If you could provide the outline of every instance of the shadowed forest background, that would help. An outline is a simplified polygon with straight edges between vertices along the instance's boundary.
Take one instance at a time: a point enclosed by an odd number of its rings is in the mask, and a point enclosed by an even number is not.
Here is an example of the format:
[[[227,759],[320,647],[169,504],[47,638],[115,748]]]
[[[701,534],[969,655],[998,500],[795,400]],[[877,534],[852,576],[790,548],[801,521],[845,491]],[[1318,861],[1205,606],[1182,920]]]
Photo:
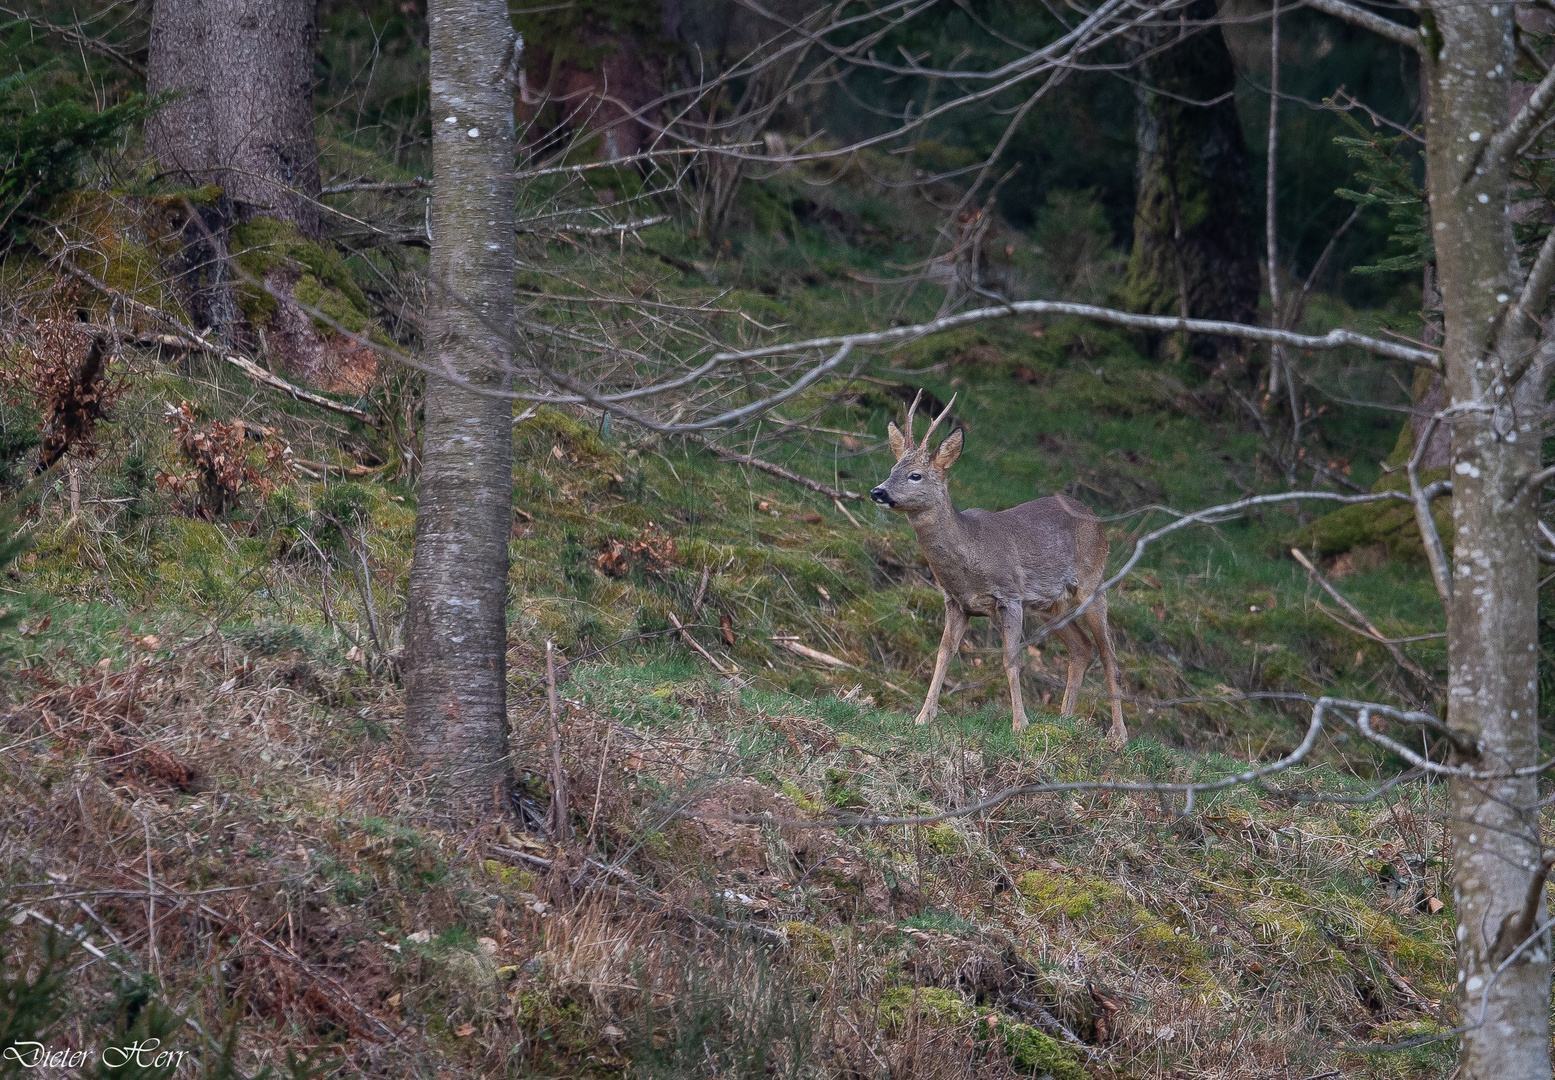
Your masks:
[[[1283,490],[1406,491],[1417,416],[1443,408],[1430,368],[1349,348],[1284,351],[1226,338],[1141,331],[1073,316],[1016,316],[865,351],[743,423],[665,433],[599,404],[513,400],[505,675],[511,743],[483,823],[441,817],[406,735],[407,612],[428,399],[434,168],[428,15],[420,1],[318,4],[311,77],[317,189],[288,173],[272,206],[172,155],[206,105],[156,83],[151,4],[6,3],[0,27],[0,889],[5,957],[0,1043],[83,1047],[155,1038],[195,1055],[181,1064],[60,1075],[555,1077],[1449,1077],[1459,1016],[1445,782],[1346,727],[1328,727],[1296,768],[1196,800],[1117,790],[1049,792],[919,826],[813,828],[837,815],[940,815],[1022,784],[1210,782],[1292,753],[1323,694],[1446,716],[1446,619],[1408,501],[1248,507],[1154,542],[1108,598],[1131,741],[1107,748],[1105,683],[1092,665],[1076,717],[1059,717],[1066,661],[1056,637],[1023,650],[1029,730],[1012,734],[998,628],[978,619],[954,662],[936,723],[913,726],[934,662],[944,604],[908,523],[866,497],[894,464],[884,434],[916,394],[966,435],[949,483],[957,506],[997,510],[1063,492],[1102,516],[1117,569],[1140,537],[1189,511]],[[1173,48],[1123,40],[1065,72],[1039,101],[1010,90],[871,145],[967,86],[855,60],[991,70],[1074,21],[1070,10],[994,0],[931,5],[842,64],[723,78],[813,5],[756,9],[704,0],[580,0],[511,11],[517,32],[514,299],[531,396],[564,396],[591,363],[698,363],[712,352],[901,326],[1008,300],[1049,300],[1432,346],[1440,317],[1422,218],[1421,69],[1414,53],[1308,7],[1281,13],[1277,168],[1269,178],[1270,7],[1249,0],[1179,5],[1189,33]],[[751,361],[699,398],[653,399],[663,427],[756,401],[792,374]],[[1391,735],[1433,761],[1447,760],[1446,735],[1398,724]],[[1539,621],[1538,690],[1554,690],[1550,623]],[[1422,482],[1449,479],[1445,445],[1420,457]],[[1265,210],[1273,189],[1277,304],[1271,300]],[[1543,203],[1516,226],[1535,245],[1548,231]],[[1427,502],[1451,551],[1450,502]],[[1543,165],[1518,180],[1543,199]]]

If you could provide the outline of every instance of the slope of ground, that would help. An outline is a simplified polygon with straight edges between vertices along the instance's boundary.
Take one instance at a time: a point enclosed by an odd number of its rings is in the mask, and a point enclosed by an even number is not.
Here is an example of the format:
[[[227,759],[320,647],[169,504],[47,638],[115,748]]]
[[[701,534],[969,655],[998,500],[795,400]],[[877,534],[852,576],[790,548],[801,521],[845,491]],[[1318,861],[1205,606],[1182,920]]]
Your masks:
[[[514,823],[453,837],[422,828],[417,778],[403,766],[395,660],[416,503],[395,431],[377,432],[263,389],[203,354],[131,347],[114,363],[129,385],[96,432],[97,458],[73,461],[25,498],[30,551],[4,579],[5,605],[23,621],[6,639],[0,819],[9,906],[16,941],[50,920],[108,952],[72,980],[74,1036],[152,1023],[144,1003],[159,996],[199,1026],[184,1033],[214,1062],[223,1032],[236,1032],[245,1069],[309,1050],[368,1075],[925,1075],[1179,1076],[1440,1075],[1450,1062],[1444,1043],[1373,1056],[1356,1051],[1449,1027],[1450,907],[1434,791],[1406,784],[1375,802],[1305,801],[1353,797],[1399,766],[1331,730],[1299,772],[1197,804],[1104,792],[1027,796],[966,817],[889,830],[814,826],[831,812],[942,813],[1022,782],[1214,778],[1292,750],[1310,706],[1247,693],[1342,693],[1426,703],[1434,690],[1345,620],[1285,551],[1312,509],[1232,518],[1156,545],[1110,602],[1136,738],[1122,754],[1103,750],[1094,697],[1070,720],[1040,709],[1031,731],[1012,737],[992,629],[979,626],[954,665],[939,725],[912,728],[940,628],[941,604],[906,523],[869,503],[834,500],[686,442],[645,438],[591,415],[542,408],[516,425],[510,635],[520,811]],[[1109,517],[1115,566],[1132,540],[1180,511],[1275,487],[1253,421],[1214,386],[1193,386],[1127,336],[1070,322],[1021,322],[920,342],[792,404],[729,444],[840,489],[865,490],[889,469],[883,426],[919,388],[954,407],[969,444],[952,477],[958,504],[997,508],[1063,489]],[[897,206],[854,183],[803,199],[775,180],[752,195],[746,231],[710,262],[675,226],[658,226],[620,256],[670,296],[718,296],[796,337],[932,314],[940,298],[873,284],[924,250]],[[1374,364],[1312,357],[1309,375],[1333,393],[1312,418],[1326,465],[1368,486],[1393,446],[1397,424],[1338,400],[1397,394]],[[1355,559],[1330,569],[1385,635],[1414,638],[1441,628],[1423,567]],[[549,638],[562,649],[571,843],[553,844],[535,826],[550,796],[539,650]],[[0,433],[18,474],[39,421],[27,342],[8,346]],[[1029,701],[1052,703],[1064,658],[1046,641],[1028,653]],[[1064,284],[1025,235],[1009,234],[1003,274]],[[388,414],[405,407],[406,377],[385,365],[375,399]],[[108,316],[100,296],[56,296],[60,315]],[[1443,664],[1438,641],[1403,646],[1428,677]],[[578,246],[539,240],[559,276]],[[211,472],[210,447],[247,465]]]

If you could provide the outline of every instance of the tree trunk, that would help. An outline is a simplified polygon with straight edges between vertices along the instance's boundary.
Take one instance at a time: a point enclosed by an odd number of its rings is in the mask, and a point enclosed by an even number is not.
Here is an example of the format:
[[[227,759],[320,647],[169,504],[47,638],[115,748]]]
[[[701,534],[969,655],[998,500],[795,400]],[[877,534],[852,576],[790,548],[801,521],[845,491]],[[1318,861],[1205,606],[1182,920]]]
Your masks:
[[[426,359],[430,365],[469,382],[430,377],[425,391],[418,515],[408,597],[406,734],[414,762],[438,787],[452,816],[470,820],[489,809],[508,784],[505,649],[505,621],[511,505],[512,403],[505,397],[514,331],[513,269],[515,212],[513,83],[519,45],[503,0],[433,0],[430,8],[431,98],[434,116],[432,234]]]
[[[1425,63],[1428,69],[1427,180],[1444,319],[1443,357],[1448,400],[1462,412],[1454,418],[1451,447],[1455,536],[1453,586],[1448,606],[1449,724],[1478,741],[1480,770],[1503,772],[1536,764],[1538,747],[1536,506],[1519,488],[1540,465],[1539,421],[1547,380],[1538,366],[1509,388],[1503,376],[1535,347],[1532,327],[1508,313],[1523,284],[1511,227],[1512,190],[1508,166],[1480,160],[1491,135],[1507,122],[1513,61],[1513,6],[1442,4],[1425,13]],[[1537,781],[1529,777],[1484,781],[1452,780],[1451,812],[1458,967],[1457,999],[1462,1026],[1459,1080],[1533,1080],[1550,1077],[1550,959],[1542,874]]]
[[[231,200],[239,222],[269,216],[291,223],[307,236],[319,235],[321,221],[316,201],[321,187],[315,141],[312,84],[317,31],[314,0],[155,0],[147,68],[147,92],[180,91],[181,98],[146,122],[146,145],[163,167],[194,186],[217,183]]]
[[[1218,26],[1211,25],[1142,61],[1136,114],[1138,163],[1134,245],[1119,300],[1128,310],[1256,324],[1260,285],[1258,220],[1247,150],[1233,100],[1228,97],[1211,105],[1192,103],[1215,101],[1236,87],[1232,60]],[[1188,341],[1189,358],[1203,373],[1237,362],[1240,350],[1236,342],[1200,337]],[[1196,0],[1184,13],[1186,27],[1217,20],[1215,0]],[[1161,46],[1185,31],[1174,28],[1156,32],[1161,40],[1144,42],[1146,48]]]

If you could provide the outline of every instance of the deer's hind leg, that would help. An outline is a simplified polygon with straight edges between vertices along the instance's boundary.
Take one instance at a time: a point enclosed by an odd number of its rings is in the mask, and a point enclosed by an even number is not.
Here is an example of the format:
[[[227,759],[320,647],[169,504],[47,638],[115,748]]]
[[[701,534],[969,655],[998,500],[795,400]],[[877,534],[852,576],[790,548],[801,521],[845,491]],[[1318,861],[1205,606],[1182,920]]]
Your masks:
[[[1029,724],[1024,708],[1021,686],[1021,651],[1023,640],[1024,608],[1020,600],[1003,606],[1000,611],[1003,636],[1003,649],[1004,665],[1010,690],[1012,711],[1012,727],[1015,732],[1023,731]]]
[[[1093,652],[1091,643],[1083,631],[1074,623],[1070,623],[1054,631],[1066,646],[1068,658],[1067,681],[1060,712],[1062,716],[1069,716],[1075,713],[1083,678]]]
[[[1108,686],[1111,704],[1112,722],[1108,740],[1118,746],[1122,746],[1128,738],[1121,707],[1121,693],[1114,649],[1111,641],[1105,599],[1098,595],[1079,620],[1095,640]]]
[[[945,624],[930,686],[923,706],[914,723],[922,725],[934,719],[937,714],[940,694],[950,661],[959,648],[971,618],[946,596]]]

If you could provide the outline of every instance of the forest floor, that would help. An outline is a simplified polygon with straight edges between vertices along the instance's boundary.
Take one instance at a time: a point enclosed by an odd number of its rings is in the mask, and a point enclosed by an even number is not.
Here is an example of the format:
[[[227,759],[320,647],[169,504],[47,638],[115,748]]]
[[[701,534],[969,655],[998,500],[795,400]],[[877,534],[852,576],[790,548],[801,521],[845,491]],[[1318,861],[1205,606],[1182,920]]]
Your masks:
[[[1320,693],[1430,704],[1445,657],[1435,638],[1403,645],[1415,674],[1353,625],[1290,554],[1322,507],[1233,517],[1155,545],[1110,600],[1132,741],[1107,748],[1095,669],[1077,718],[1055,716],[1064,660],[1052,642],[1027,650],[1028,731],[1012,735],[994,628],[974,626],[934,726],[913,727],[941,626],[941,603],[905,522],[863,500],[840,503],[682,440],[645,439],[588,415],[542,408],[516,424],[509,654],[519,798],[512,823],[455,836],[427,827],[420,782],[405,763],[396,662],[416,495],[377,433],[257,386],[214,357],[131,347],[115,362],[128,385],[97,432],[97,457],[71,462],[26,504],[28,550],[0,586],[23,622],[5,641],[0,747],[0,853],[11,936],[54,922],[104,953],[77,953],[65,1033],[183,1027],[176,1041],[215,1062],[228,1032],[245,1071],[311,1052],[322,1066],[373,1075],[1278,1077],[1447,1075],[1451,1041],[1408,1044],[1452,1027],[1452,911],[1439,788],[1415,781],[1362,798],[1403,766],[1340,730],[1326,730],[1310,759],[1274,780],[1196,801],[1102,791],[1036,795],[921,827],[834,828],[835,813],[935,815],[1027,782],[1211,780],[1292,751]],[[1025,322],[947,335],[886,355],[729,444],[843,490],[865,491],[889,470],[883,426],[917,390],[954,405],[968,445],[951,478],[958,505],[1000,508],[1061,489],[1107,516],[1115,567],[1138,536],[1181,512],[1284,486],[1268,467],[1257,426],[1218,385],[1144,356],[1138,339],[1074,322]],[[712,295],[795,338],[931,314],[939,299],[874,285],[925,238],[892,232],[901,208],[855,184],[799,202],[776,180],[758,189],[749,230],[710,264],[672,225],[644,231],[645,249],[622,254],[670,295]],[[1313,457],[1366,488],[1399,438],[1397,414],[1344,403],[1404,398],[1396,375],[1361,357],[1309,357]],[[1376,540],[1339,553],[1313,549],[1322,571],[1390,638],[1417,638],[1442,629],[1428,573]],[[235,507],[199,514],[196,486],[156,481],[192,468],[176,439],[184,400],[200,421],[232,424],[256,463]],[[1036,288],[1092,288],[1046,252],[1067,239],[1061,214],[1031,235],[1005,229],[1003,272]],[[546,640],[561,650],[562,744],[573,838],[555,843],[543,828],[552,729],[543,684]],[[0,433],[14,462],[37,440],[22,352],[9,352]],[[260,448],[285,445],[296,467],[263,473]],[[789,223],[758,228],[771,203],[788,208]],[[1342,312],[1326,300],[1308,316],[1316,328]],[[1387,313],[1341,313],[1408,331]],[[73,291],[60,310],[99,302]]]

